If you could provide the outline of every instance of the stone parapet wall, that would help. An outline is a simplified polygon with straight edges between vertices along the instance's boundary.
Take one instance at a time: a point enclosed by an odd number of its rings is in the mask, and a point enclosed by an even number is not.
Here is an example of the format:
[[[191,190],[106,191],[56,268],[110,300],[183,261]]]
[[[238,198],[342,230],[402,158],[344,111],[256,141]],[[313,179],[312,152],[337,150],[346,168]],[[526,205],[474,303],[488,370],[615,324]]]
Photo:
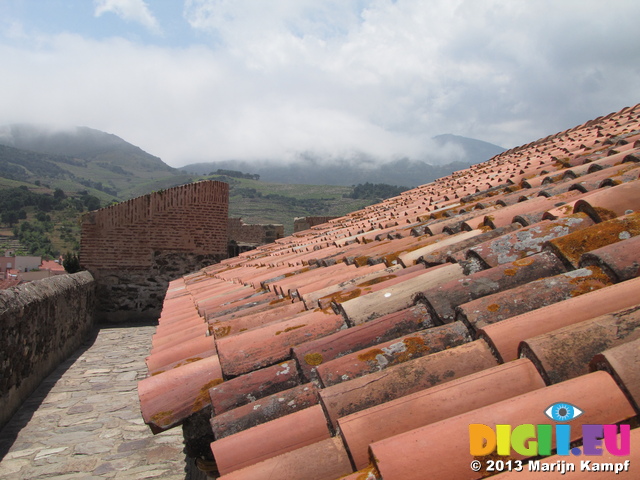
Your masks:
[[[281,224],[245,224],[241,218],[228,218],[228,233],[229,241],[233,241],[239,244],[243,243],[248,244],[261,245],[274,242],[276,239],[284,237],[284,226]]]
[[[294,220],[294,233],[306,230],[318,225],[329,222],[331,220],[338,218],[334,216],[310,216],[306,217],[296,217]]]
[[[93,326],[93,314],[96,301],[95,280],[89,272],[82,272],[72,275],[61,275],[28,283],[5,290],[0,290],[0,364],[2,371],[0,382],[0,427],[4,425],[22,403],[48,374],[82,344]]]
[[[187,273],[197,271],[207,266],[220,262],[226,255],[215,254],[210,255],[183,253],[167,253],[155,252],[152,256],[152,266],[148,268],[125,268],[99,269],[95,272],[98,302],[96,317],[97,322],[129,322],[153,320],[157,319],[170,281]]]

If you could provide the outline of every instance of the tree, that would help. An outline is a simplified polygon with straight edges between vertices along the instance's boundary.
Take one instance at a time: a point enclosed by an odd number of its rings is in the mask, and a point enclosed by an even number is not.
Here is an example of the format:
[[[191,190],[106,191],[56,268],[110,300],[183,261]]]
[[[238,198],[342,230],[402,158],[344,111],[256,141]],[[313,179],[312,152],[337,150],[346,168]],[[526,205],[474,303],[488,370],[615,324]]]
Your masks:
[[[81,270],[79,259],[77,255],[70,252],[68,252],[64,255],[63,264],[66,271],[71,274],[77,272]]]
[[[82,200],[87,209],[90,211],[96,210],[100,208],[100,200],[98,197],[91,195],[86,195],[82,197]]]
[[[18,212],[14,211],[10,211],[6,212],[2,212],[0,220],[1,219],[2,223],[7,224],[10,228],[18,222],[19,218]]]
[[[58,201],[64,200],[66,197],[66,195],[62,189],[58,188],[56,188],[53,195],[55,200]]]

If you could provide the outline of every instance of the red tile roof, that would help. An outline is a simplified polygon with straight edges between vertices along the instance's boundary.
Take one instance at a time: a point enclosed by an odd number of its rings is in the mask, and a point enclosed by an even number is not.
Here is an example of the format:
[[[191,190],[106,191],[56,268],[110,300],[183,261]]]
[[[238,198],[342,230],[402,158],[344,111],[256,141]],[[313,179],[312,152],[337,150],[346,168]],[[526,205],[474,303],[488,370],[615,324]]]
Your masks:
[[[348,478],[368,479],[419,478],[478,478],[470,469],[468,424],[550,423],[543,410],[556,401],[572,402],[585,413],[572,423],[573,440],[580,445],[579,424],[629,423],[640,411],[640,360],[638,356],[640,289],[640,104],[500,154],[494,158],[366,208],[203,269],[170,283],[148,363],[150,376],[139,384],[143,419],[157,432],[183,423],[187,453],[217,463],[223,479],[295,478],[332,479],[352,473]]]

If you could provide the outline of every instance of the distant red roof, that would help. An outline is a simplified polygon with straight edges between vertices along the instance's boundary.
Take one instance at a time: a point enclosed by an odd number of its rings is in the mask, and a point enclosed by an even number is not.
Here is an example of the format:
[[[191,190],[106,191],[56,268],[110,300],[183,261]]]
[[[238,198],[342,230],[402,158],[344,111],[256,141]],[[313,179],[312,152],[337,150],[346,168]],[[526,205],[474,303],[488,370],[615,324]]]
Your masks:
[[[43,260],[40,267],[41,270],[49,270],[53,272],[65,272],[64,266],[60,263],[57,262],[53,260]]]
[[[9,279],[7,280],[0,280],[0,290],[5,289],[7,289],[17,285],[20,284],[21,280],[17,279]]]

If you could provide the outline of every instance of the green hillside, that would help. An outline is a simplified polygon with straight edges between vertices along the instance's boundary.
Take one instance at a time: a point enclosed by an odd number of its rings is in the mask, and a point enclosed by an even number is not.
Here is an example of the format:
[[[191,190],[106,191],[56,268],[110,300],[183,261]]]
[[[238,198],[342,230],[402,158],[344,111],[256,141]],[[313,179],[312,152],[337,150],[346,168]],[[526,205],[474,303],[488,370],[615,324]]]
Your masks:
[[[230,184],[229,217],[241,217],[246,224],[264,224],[275,223],[284,225],[286,235],[293,233],[293,224],[295,217],[314,216],[342,216],[376,202],[371,199],[362,199],[344,198],[353,192],[353,187],[321,185],[303,185],[268,183],[256,180],[233,178],[225,176],[215,175],[201,178],[224,181]]]
[[[294,218],[308,216],[341,216],[383,199],[375,196],[384,191],[389,195],[396,194],[387,189],[370,189],[373,194],[365,198],[350,186],[304,185],[263,182],[258,174],[227,171],[214,175],[190,174],[167,166],[157,157],[151,155],[115,136],[87,128],[78,128],[65,131],[51,131],[44,128],[26,125],[14,125],[0,128],[0,245],[7,245],[20,241],[25,253],[55,256],[68,252],[78,252],[80,237],[79,218],[84,212],[152,192],[205,179],[220,180],[230,184],[229,216],[242,218],[246,224],[283,224],[287,235],[292,233]]]
[[[0,128],[0,177],[26,182],[46,184],[53,188],[60,188],[67,192],[88,190],[106,202],[124,200],[160,188],[182,184],[187,177],[181,172],[167,165],[159,158],[152,155],[114,135],[85,127],[57,130],[42,126],[17,124]],[[140,189],[140,184],[146,184],[149,190]]]

